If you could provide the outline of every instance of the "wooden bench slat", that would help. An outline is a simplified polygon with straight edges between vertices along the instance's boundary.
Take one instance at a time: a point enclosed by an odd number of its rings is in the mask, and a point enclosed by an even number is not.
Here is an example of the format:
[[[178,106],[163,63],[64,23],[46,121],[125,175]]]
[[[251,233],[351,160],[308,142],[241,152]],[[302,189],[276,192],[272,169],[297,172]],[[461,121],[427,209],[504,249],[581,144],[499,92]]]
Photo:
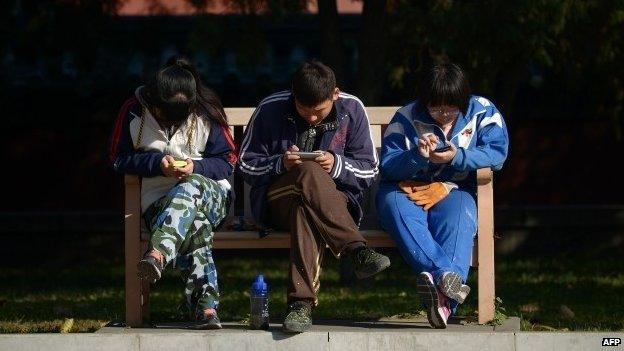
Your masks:
[[[290,234],[286,232],[273,232],[267,236],[260,238],[257,231],[216,231],[214,238],[214,249],[284,249],[290,247]],[[384,231],[378,230],[362,230],[360,232],[368,242],[369,246],[374,247],[396,247],[394,241]]]
[[[384,125],[389,123],[394,114],[400,107],[398,106],[384,106],[380,107],[366,107],[366,111],[369,119],[370,125]],[[224,109],[230,126],[246,126],[248,123],[255,109],[250,107],[230,107]]]

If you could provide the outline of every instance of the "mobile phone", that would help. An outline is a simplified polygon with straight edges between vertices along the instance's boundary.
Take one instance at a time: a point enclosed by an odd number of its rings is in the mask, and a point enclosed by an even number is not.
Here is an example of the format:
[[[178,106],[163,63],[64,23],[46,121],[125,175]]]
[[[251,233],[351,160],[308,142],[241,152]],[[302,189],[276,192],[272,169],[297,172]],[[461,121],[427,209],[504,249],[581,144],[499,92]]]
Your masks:
[[[325,153],[318,151],[320,152],[302,152],[298,151],[296,152],[292,152],[293,155],[298,155],[302,159],[312,160],[318,157],[323,155]]]
[[[445,136],[439,132],[435,130],[421,130],[421,135],[423,138],[427,138],[432,135],[436,137],[437,139],[436,149],[432,151],[434,152],[442,152],[447,151],[451,148],[447,141]]]
[[[182,168],[186,167],[187,163],[186,161],[180,160],[175,160],[177,161],[173,161],[172,166],[178,168]]]
[[[451,149],[451,146],[448,144],[445,145],[434,150],[434,152],[443,152],[447,151]]]

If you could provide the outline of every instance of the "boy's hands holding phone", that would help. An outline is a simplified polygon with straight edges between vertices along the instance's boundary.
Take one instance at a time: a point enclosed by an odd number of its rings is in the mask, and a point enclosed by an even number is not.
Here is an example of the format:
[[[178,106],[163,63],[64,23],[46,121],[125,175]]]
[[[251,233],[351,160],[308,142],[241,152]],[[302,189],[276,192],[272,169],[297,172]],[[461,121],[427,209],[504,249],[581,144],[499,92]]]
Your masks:
[[[329,173],[333,167],[335,159],[333,153],[318,150],[313,152],[300,152],[296,145],[292,145],[289,149],[283,156],[284,167],[289,170],[294,166],[300,164],[305,160],[310,160],[318,163],[325,171]]]
[[[295,145],[294,144],[289,147],[288,151],[285,152],[282,158],[283,158],[283,163],[286,170],[289,170],[294,166],[302,163],[301,157],[295,153],[299,151],[299,148]]]
[[[433,163],[441,164],[448,163],[452,160],[456,153],[457,149],[453,143],[446,141],[446,147],[438,148],[439,138],[433,134],[429,134],[422,137],[418,140],[418,150],[420,154],[424,157],[429,159]]]
[[[333,153],[329,152],[323,152],[322,154],[314,159],[314,161],[318,163],[325,171],[329,173],[332,170],[335,160]]]

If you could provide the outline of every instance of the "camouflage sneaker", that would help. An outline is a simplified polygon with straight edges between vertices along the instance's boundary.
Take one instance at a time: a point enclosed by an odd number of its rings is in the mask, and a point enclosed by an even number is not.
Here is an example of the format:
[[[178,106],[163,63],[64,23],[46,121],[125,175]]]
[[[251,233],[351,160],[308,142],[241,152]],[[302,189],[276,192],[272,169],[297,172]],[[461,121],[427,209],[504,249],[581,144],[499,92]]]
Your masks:
[[[390,266],[390,261],[388,257],[378,253],[372,249],[366,246],[356,250],[351,256],[351,259],[353,263],[355,274],[358,279],[363,279],[379,273]]]
[[[158,258],[162,258],[162,254],[155,250],[151,250],[145,254],[144,258],[137,264],[138,274],[139,278],[148,280],[150,283],[154,283],[161,278],[163,269],[163,262]]]
[[[311,314],[311,303],[304,301],[295,301],[288,306],[287,314],[283,323],[283,331],[289,333],[299,333],[303,332],[307,330],[311,327],[312,323]]]

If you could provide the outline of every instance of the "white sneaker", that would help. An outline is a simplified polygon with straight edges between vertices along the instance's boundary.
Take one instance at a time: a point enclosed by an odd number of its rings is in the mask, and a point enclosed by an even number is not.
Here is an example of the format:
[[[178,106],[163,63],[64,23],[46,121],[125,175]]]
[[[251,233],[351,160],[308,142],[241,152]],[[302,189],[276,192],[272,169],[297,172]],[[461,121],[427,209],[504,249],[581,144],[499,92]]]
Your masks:
[[[421,272],[418,278],[417,290],[426,309],[428,320],[431,326],[437,329],[442,329],[446,328],[448,319],[451,314],[448,298],[440,292],[434,282],[433,277],[429,272]]]
[[[462,283],[462,280],[459,274],[455,272],[445,272],[439,282],[439,287],[443,294],[459,303],[463,303],[470,291],[470,287]]]

